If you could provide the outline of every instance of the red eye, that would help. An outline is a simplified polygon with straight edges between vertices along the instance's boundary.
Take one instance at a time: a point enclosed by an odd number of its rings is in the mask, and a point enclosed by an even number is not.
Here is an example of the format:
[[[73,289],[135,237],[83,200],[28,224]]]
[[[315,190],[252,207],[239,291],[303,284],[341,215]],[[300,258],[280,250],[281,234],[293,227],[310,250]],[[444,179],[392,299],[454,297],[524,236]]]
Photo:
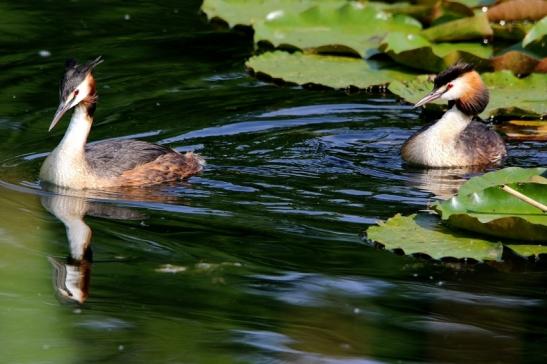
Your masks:
[[[453,86],[450,82],[448,85],[447,83],[446,89],[447,91],[453,87]]]
[[[74,92],[74,96],[77,96],[79,94],[79,90],[77,88]]]

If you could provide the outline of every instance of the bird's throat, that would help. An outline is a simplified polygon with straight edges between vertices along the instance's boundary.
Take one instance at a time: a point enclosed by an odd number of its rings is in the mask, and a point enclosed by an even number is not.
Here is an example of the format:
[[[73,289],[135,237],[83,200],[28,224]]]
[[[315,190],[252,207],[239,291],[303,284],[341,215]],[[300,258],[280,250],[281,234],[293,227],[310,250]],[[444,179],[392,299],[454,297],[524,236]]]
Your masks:
[[[72,153],[76,154],[80,153],[84,154],[84,149],[93,121],[93,114],[95,107],[93,102],[92,106],[87,103],[82,102],[75,107],[75,108],[67,130],[63,138],[58,147],[58,149],[62,150],[67,153]],[[91,116],[90,113],[90,108],[91,110]]]

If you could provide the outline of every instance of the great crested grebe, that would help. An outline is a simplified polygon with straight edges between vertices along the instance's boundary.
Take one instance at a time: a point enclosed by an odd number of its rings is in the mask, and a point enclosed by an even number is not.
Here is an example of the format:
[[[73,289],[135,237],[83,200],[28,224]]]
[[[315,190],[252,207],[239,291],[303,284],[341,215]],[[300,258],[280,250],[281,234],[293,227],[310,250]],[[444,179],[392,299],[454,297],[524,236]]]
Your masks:
[[[418,131],[405,142],[401,150],[402,158],[409,164],[428,167],[453,167],[472,166],[493,164],[501,161],[506,155],[505,143],[499,135],[484,124],[472,119],[485,109],[489,100],[489,93],[479,74],[474,70],[472,65],[461,63],[457,63],[435,77],[433,91],[420,100],[414,107],[418,107],[439,98],[447,100],[450,108],[438,121]]]
[[[75,107],[68,129],[58,146],[51,152],[42,165],[40,172],[41,180],[60,186],[75,189],[95,189],[99,188],[150,185],[170,181],[182,180],[198,173],[202,170],[204,163],[203,159],[190,151],[184,155],[167,147],[136,140],[122,140],[106,141],[85,145],[93,122],[93,115],[96,107],[97,95],[92,70],[103,61],[99,58],[78,66],[75,60],[67,60],[65,74],[60,86],[60,103],[49,128],[50,132],[68,110]]]

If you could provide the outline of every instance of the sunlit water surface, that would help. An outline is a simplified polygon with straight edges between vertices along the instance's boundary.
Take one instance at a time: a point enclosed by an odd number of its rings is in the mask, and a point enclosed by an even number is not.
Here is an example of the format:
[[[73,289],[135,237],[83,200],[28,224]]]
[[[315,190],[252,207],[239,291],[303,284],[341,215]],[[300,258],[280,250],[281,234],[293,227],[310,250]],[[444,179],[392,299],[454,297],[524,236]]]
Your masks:
[[[366,245],[359,236],[366,227],[399,212],[410,213],[426,207],[434,198],[448,195],[475,171],[422,171],[402,165],[398,148],[428,118],[386,94],[352,94],[274,86],[250,79],[242,64],[254,52],[250,35],[212,28],[199,13],[199,1],[129,2],[27,2],[0,3],[3,21],[0,25],[0,138],[0,245],[0,363],[341,363],[426,362],[546,362],[546,273],[475,265],[456,267],[391,254]],[[209,162],[204,173],[184,183],[134,191],[74,193],[41,188],[37,176],[44,157],[62,137],[67,119],[49,135],[46,131],[58,102],[57,89],[66,57],[85,59],[99,55],[107,60],[96,71],[100,100],[90,141],[112,138],[138,138],[202,154]],[[547,153],[541,143],[510,143],[507,165],[530,166],[546,165]]]

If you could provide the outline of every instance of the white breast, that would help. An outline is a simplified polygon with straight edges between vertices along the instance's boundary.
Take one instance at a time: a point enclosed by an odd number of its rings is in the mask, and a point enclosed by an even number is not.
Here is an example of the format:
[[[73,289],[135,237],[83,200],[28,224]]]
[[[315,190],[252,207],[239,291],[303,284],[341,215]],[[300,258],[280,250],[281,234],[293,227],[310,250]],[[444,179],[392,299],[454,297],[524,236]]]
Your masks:
[[[461,112],[455,107],[446,112],[440,120],[422,132],[413,136],[404,144],[401,152],[404,160],[410,164],[433,167],[448,167],[465,166],[469,164],[468,158],[459,150],[456,147],[460,134],[468,125],[471,121],[471,117],[466,115]]]

